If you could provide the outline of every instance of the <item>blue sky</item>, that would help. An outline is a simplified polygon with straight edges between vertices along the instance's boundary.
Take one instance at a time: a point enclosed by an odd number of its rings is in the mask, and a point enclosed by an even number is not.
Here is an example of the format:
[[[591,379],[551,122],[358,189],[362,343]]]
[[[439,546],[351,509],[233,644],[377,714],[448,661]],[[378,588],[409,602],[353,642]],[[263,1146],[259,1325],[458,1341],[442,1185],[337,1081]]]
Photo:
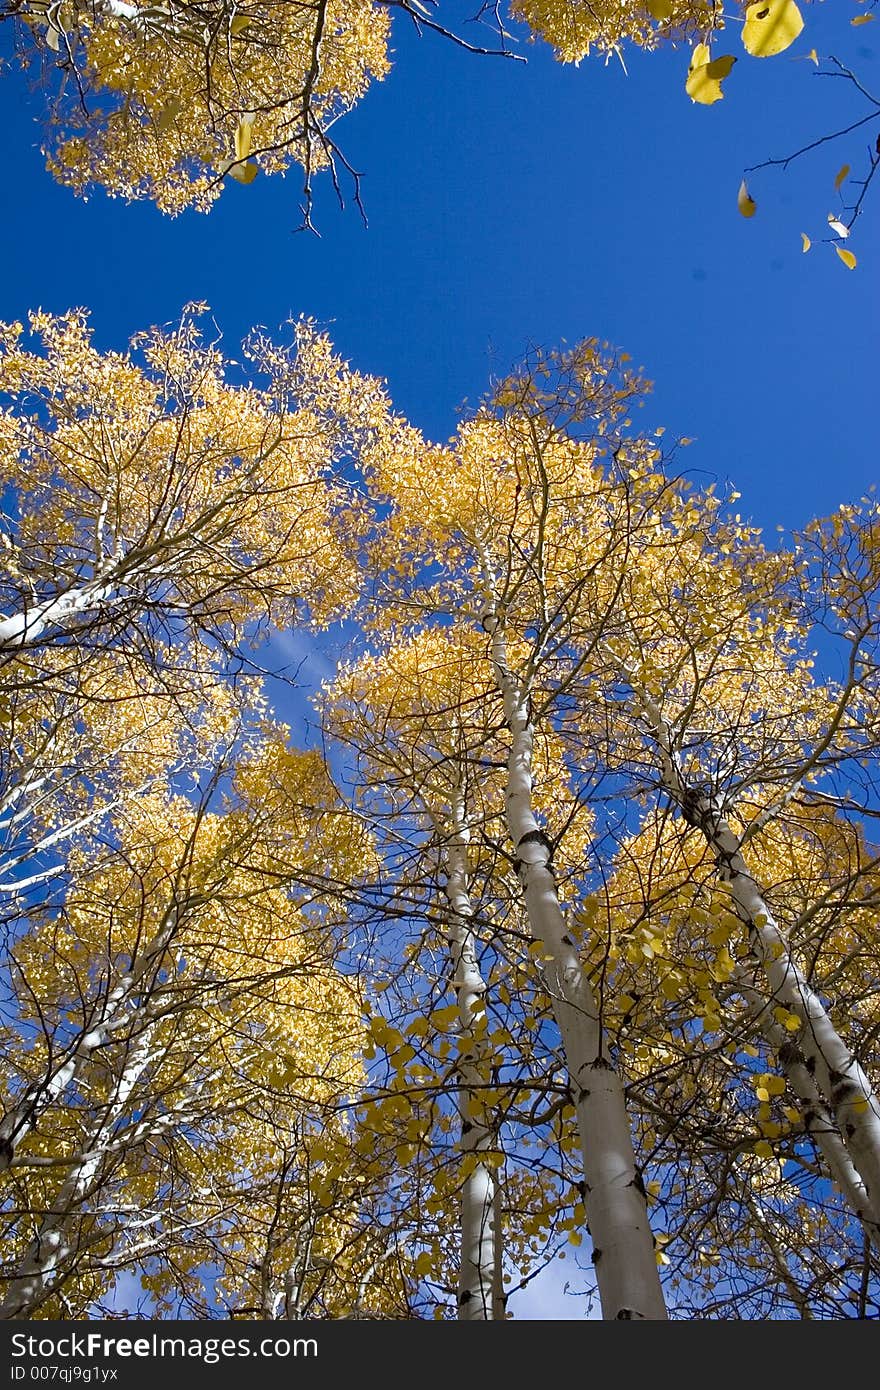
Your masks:
[[[832,181],[843,162],[864,168],[868,139],[864,132],[815,152],[788,169],[749,176],[759,213],[748,222],[736,213],[736,195],[743,167],[779,155],[863,114],[865,107],[844,82],[819,79],[804,56],[813,45],[855,65],[868,89],[880,87],[880,22],[849,28],[850,5],[807,5],[808,29],[790,54],[760,63],[743,55],[726,84],[727,98],[709,109],[692,105],[684,93],[686,51],[627,55],[627,74],[616,60],[563,68],[542,45],[521,47],[528,64],[474,56],[395,20],[394,71],[335,132],[350,161],[362,171],[368,227],[352,206],[340,212],[327,182],[318,187],[316,218],[321,237],[298,232],[300,190],[294,176],[231,185],[212,214],[165,219],[147,204],[128,206],[98,194],[85,204],[50,182],[39,152],[39,96],[11,69],[0,83],[0,116],[4,137],[0,318],[20,318],[32,307],[89,306],[100,345],[117,348],[147,324],[174,319],[188,299],[208,300],[231,353],[251,324],[273,327],[302,312],[328,326],[339,350],[358,368],[384,377],[396,405],[429,434],[445,439],[454,429],[457,407],[480,396],[493,372],[503,372],[525,348],[595,335],[624,347],[657,383],[643,423],[697,440],[685,458],[689,468],[736,483],[742,512],[763,526],[796,525],[864,492],[876,475],[879,187],[850,241],[860,266],[849,273],[826,244],[827,214],[840,206]],[[583,1310],[553,1312],[557,1276],[533,1316],[583,1316]],[[801,254],[802,230],[815,240],[809,255]],[[739,49],[734,35],[715,51]]]
[[[859,493],[873,480],[879,195],[869,205],[850,241],[860,265],[850,273],[819,239],[837,202],[832,179],[844,161],[860,169],[868,139],[861,133],[811,154],[787,171],[749,176],[759,213],[747,222],[735,210],[742,167],[789,150],[865,110],[844,83],[818,79],[803,55],[811,45],[853,61],[867,85],[880,86],[875,25],[848,27],[849,6],[809,6],[809,28],[788,55],[760,62],[743,55],[726,84],[727,98],[708,109],[693,105],[683,91],[687,53],[627,54],[628,76],[616,60],[563,68],[543,46],[522,45],[528,64],[478,57],[395,22],[396,66],[335,132],[363,178],[368,228],[352,207],[340,213],[327,183],[318,189],[319,238],[296,232],[300,191],[293,176],[230,186],[213,212],[167,220],[146,204],[128,206],[99,194],[83,204],[44,173],[33,116],[40,104],[15,72],[0,83],[6,212],[3,221],[1,317],[19,316],[37,304],[56,311],[78,303],[92,307],[99,342],[115,347],[146,324],[175,318],[186,299],[207,299],[231,349],[253,322],[275,327],[291,314],[307,313],[328,324],[339,349],[358,367],[385,377],[397,406],[435,437],[450,433],[458,406],[481,395],[490,372],[504,370],[526,346],[596,334],[626,348],[657,383],[645,420],[698,439],[687,465],[733,480],[743,494],[742,509],[761,524],[796,523]],[[813,235],[814,249],[802,255],[800,231]]]

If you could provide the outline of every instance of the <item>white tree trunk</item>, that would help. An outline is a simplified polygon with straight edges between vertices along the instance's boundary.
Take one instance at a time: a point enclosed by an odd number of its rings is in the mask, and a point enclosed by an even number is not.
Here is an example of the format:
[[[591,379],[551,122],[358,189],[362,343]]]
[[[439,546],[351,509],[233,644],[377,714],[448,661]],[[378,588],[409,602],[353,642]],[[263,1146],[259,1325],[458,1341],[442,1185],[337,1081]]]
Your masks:
[[[160,930],[146,948],[138,961],[107,994],[88,1028],[61,1063],[49,1069],[48,1075],[30,1084],[0,1122],[0,1172],[10,1166],[19,1145],[34,1128],[43,1112],[63,1095],[65,1089],[78,1075],[83,1066],[98,1047],[105,1043],[115,1029],[125,1020],[124,1005],[144,979],[151,967],[159,962],[169,944],[178,920],[177,910],[173,908],[166,913]]]
[[[98,609],[109,601],[112,595],[112,589],[102,581],[95,580],[80,587],[68,590],[21,612],[0,618],[0,648],[23,647],[36,643],[51,629],[63,628],[69,621],[78,615]]]
[[[493,1134],[479,1099],[485,1080],[480,1067],[480,1053],[485,1051],[478,1042],[486,987],[479,968],[472,923],[473,913],[468,891],[468,848],[470,837],[461,790],[457,789],[452,803],[453,829],[445,845],[447,879],[445,890],[450,907],[449,940],[458,1009],[460,1037],[470,1041],[470,1050],[463,1052],[458,1066],[460,1083],[461,1148],[465,1170],[461,1193],[461,1242],[459,1282],[457,1303],[459,1320],[494,1320],[505,1318],[503,1293],[497,1275],[500,1263],[501,1232],[498,1226],[497,1171],[480,1161],[472,1169],[470,1158],[493,1148]]]
[[[498,618],[490,573],[486,575],[483,627],[490,634],[492,665],[510,733],[506,816],[509,835],[514,846],[530,929],[545,958],[544,976],[562,1039],[583,1154],[587,1220],[593,1246],[593,1260],[604,1319],[666,1319],[667,1313],[660,1282],[642,1177],[636,1165],[622,1082],[609,1056],[603,1035],[598,1003],[567,931],[552,868],[552,849],[532,810],[532,751],[534,734],[528,690],[508,667],[504,626]]]
[[[797,1042],[774,1020],[770,1011],[771,1006],[739,972],[735,978],[738,990],[750,1001],[755,1023],[776,1055],[792,1092],[798,1101],[805,1133],[814,1141],[824,1160],[829,1174],[860,1221],[876,1250],[880,1251],[880,1213],[877,1203],[872,1203],[866,1188],[854,1166]]]
[[[131,1093],[149,1062],[152,1028],[146,1027],[127,1054],[98,1126],[65,1178],[18,1269],[11,1279],[5,1296],[0,1304],[0,1319],[26,1318],[39,1308],[51,1294],[55,1280],[64,1276],[66,1264],[79,1248],[77,1238],[83,1205],[100,1179],[100,1172],[115,1125],[124,1116]]]
[[[659,752],[662,786],[689,825],[700,831],[714,856],[721,880],[729,885],[736,910],[748,929],[751,949],[766,975],[772,1007],[782,1006],[803,1021],[796,1039],[808,1070],[823,1093],[853,1163],[867,1191],[872,1211],[880,1200],[880,1101],[861,1065],[836,1030],[823,1003],[793,959],[789,945],[760,888],[747,869],[741,850],[741,841],[712,797],[690,787],[682,773],[673,731],[654,700],[635,683],[628,669],[625,673],[648,720]]]

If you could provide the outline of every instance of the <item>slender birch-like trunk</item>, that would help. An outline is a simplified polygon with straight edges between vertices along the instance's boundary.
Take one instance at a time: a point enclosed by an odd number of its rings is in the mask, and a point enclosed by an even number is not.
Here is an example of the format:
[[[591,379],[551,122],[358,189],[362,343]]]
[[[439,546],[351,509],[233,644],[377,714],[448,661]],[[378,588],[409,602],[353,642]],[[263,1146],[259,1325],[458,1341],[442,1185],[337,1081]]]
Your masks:
[[[111,599],[114,590],[102,580],[95,580],[78,588],[73,588],[50,599],[34,604],[31,608],[0,618],[0,649],[11,647],[25,647],[37,642],[51,629],[63,629],[70,620],[79,615],[99,609]]]
[[[714,856],[721,881],[729,885],[736,911],[748,929],[751,951],[767,977],[772,1005],[784,1007],[803,1022],[796,1039],[807,1069],[824,1095],[846,1148],[866,1190],[872,1210],[880,1200],[880,1101],[861,1065],[836,1030],[823,1003],[793,959],[790,946],[754,877],[749,873],[741,851],[741,840],[712,796],[690,787],[681,769],[672,729],[654,700],[635,683],[629,670],[625,674],[647,719],[658,750],[663,789],[680,811],[687,824],[700,831]]]
[[[484,558],[485,606],[481,623],[490,636],[492,665],[510,734],[506,815],[508,831],[514,847],[530,930],[545,958],[544,975],[561,1035],[583,1154],[586,1210],[603,1318],[665,1320],[667,1313],[661,1287],[642,1177],[636,1164],[622,1081],[608,1054],[601,1025],[599,1005],[567,930],[555,883],[551,846],[532,809],[532,754],[534,734],[528,687],[508,667],[504,626],[498,615],[491,573]]]
[[[82,1068],[97,1048],[103,1045],[126,1016],[122,1011],[125,1003],[164,954],[172,937],[178,918],[177,910],[173,907],[166,914],[159,931],[143,952],[136,966],[126,972],[113,989],[109,990],[87,1029],[61,1063],[53,1067],[50,1060],[48,1074],[40,1080],[30,1084],[0,1122],[0,1172],[9,1167],[20,1144],[34,1128],[43,1112],[63,1095],[65,1089],[79,1074]]]
[[[798,1044],[772,1017],[769,1003],[739,972],[735,978],[737,988],[751,1004],[753,1019],[768,1044],[775,1052],[790,1089],[798,1102],[805,1133],[814,1141],[825,1162],[829,1174],[862,1224],[868,1239],[880,1253],[880,1210],[877,1203],[871,1201],[868,1192],[855,1167]]]
[[[471,835],[466,821],[463,792],[457,787],[453,797],[452,813],[453,827],[444,847],[447,875],[445,891],[450,906],[449,941],[457,1003],[460,1036],[471,1044],[459,1060],[462,1169],[460,1270],[457,1303],[459,1320],[495,1320],[505,1318],[504,1296],[498,1275],[501,1249],[497,1170],[477,1159],[480,1154],[492,1149],[494,1136],[479,1098],[485,1079],[481,1072],[478,1033],[486,987],[480,972],[472,923],[473,913],[468,890],[468,847]]]
[[[0,1319],[28,1318],[50,1297],[56,1280],[64,1275],[66,1262],[78,1251],[77,1230],[84,1202],[100,1179],[101,1166],[106,1156],[106,1147],[119,1120],[124,1117],[130,1096],[150,1060],[153,1027],[147,1027],[129,1052],[97,1128],[72,1166],[53,1201],[51,1209],[43,1218],[18,1269],[11,1279],[5,1296],[0,1304]]]

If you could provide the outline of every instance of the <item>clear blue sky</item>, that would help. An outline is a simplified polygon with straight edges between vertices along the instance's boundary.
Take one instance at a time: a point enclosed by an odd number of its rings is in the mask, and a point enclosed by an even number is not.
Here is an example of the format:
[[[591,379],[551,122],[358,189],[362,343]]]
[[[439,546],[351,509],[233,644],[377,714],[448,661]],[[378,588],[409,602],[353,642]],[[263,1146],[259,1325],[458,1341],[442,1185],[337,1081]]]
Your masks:
[[[740,508],[762,526],[796,525],[866,490],[876,475],[880,186],[850,241],[860,266],[849,273],[821,240],[836,202],[833,177],[843,162],[863,168],[868,137],[861,134],[811,155],[787,171],[750,176],[759,214],[747,222],[735,210],[742,167],[793,149],[865,110],[843,83],[818,79],[803,55],[813,46],[856,64],[868,89],[880,86],[880,22],[849,28],[850,5],[807,5],[809,31],[790,54],[760,63],[742,56],[726,84],[727,98],[711,108],[694,107],[684,94],[687,52],[627,56],[628,76],[617,61],[562,68],[542,46],[524,47],[528,65],[472,56],[396,21],[394,71],[335,132],[352,163],[363,171],[368,228],[352,207],[340,213],[327,183],[319,186],[316,216],[322,235],[296,234],[300,190],[294,177],[230,186],[213,212],[165,220],[148,205],[127,206],[99,194],[86,204],[51,183],[39,155],[38,100],[13,70],[0,83],[4,158],[0,318],[20,318],[31,307],[89,306],[100,345],[121,348],[132,331],[175,318],[186,300],[207,299],[232,351],[251,324],[275,325],[303,312],[328,325],[339,350],[358,368],[385,377],[397,406],[428,433],[444,438],[454,429],[456,408],[479,397],[491,372],[505,370],[526,347],[596,334],[628,350],[658,384],[644,423],[698,439],[685,458],[690,467],[734,482],[743,495]],[[555,1279],[531,1316],[580,1316],[556,1307]],[[799,232],[812,235],[815,248],[803,256]]]

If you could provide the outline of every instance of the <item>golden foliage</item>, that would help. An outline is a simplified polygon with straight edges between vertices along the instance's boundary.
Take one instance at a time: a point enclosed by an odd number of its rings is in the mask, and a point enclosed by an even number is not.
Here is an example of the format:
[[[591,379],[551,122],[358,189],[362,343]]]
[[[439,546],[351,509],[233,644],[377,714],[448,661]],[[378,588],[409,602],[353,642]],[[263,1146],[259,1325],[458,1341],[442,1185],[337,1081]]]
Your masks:
[[[31,0],[20,14],[31,27],[34,59],[48,46],[61,54],[87,95],[81,101],[75,83],[60,84],[54,93],[48,160],[54,175],[82,195],[101,185],[114,197],[153,199],[162,210],[173,215],[191,206],[206,212],[221,192],[226,172],[246,183],[257,171],[279,174],[296,162],[311,170],[327,166],[335,148],[328,133],[330,126],[359,100],[374,79],[382,79],[388,68],[388,11],[370,0],[323,0],[310,7],[260,0],[242,6],[211,0],[196,12],[183,0],[156,5],[137,0],[68,1],[58,7]]]

